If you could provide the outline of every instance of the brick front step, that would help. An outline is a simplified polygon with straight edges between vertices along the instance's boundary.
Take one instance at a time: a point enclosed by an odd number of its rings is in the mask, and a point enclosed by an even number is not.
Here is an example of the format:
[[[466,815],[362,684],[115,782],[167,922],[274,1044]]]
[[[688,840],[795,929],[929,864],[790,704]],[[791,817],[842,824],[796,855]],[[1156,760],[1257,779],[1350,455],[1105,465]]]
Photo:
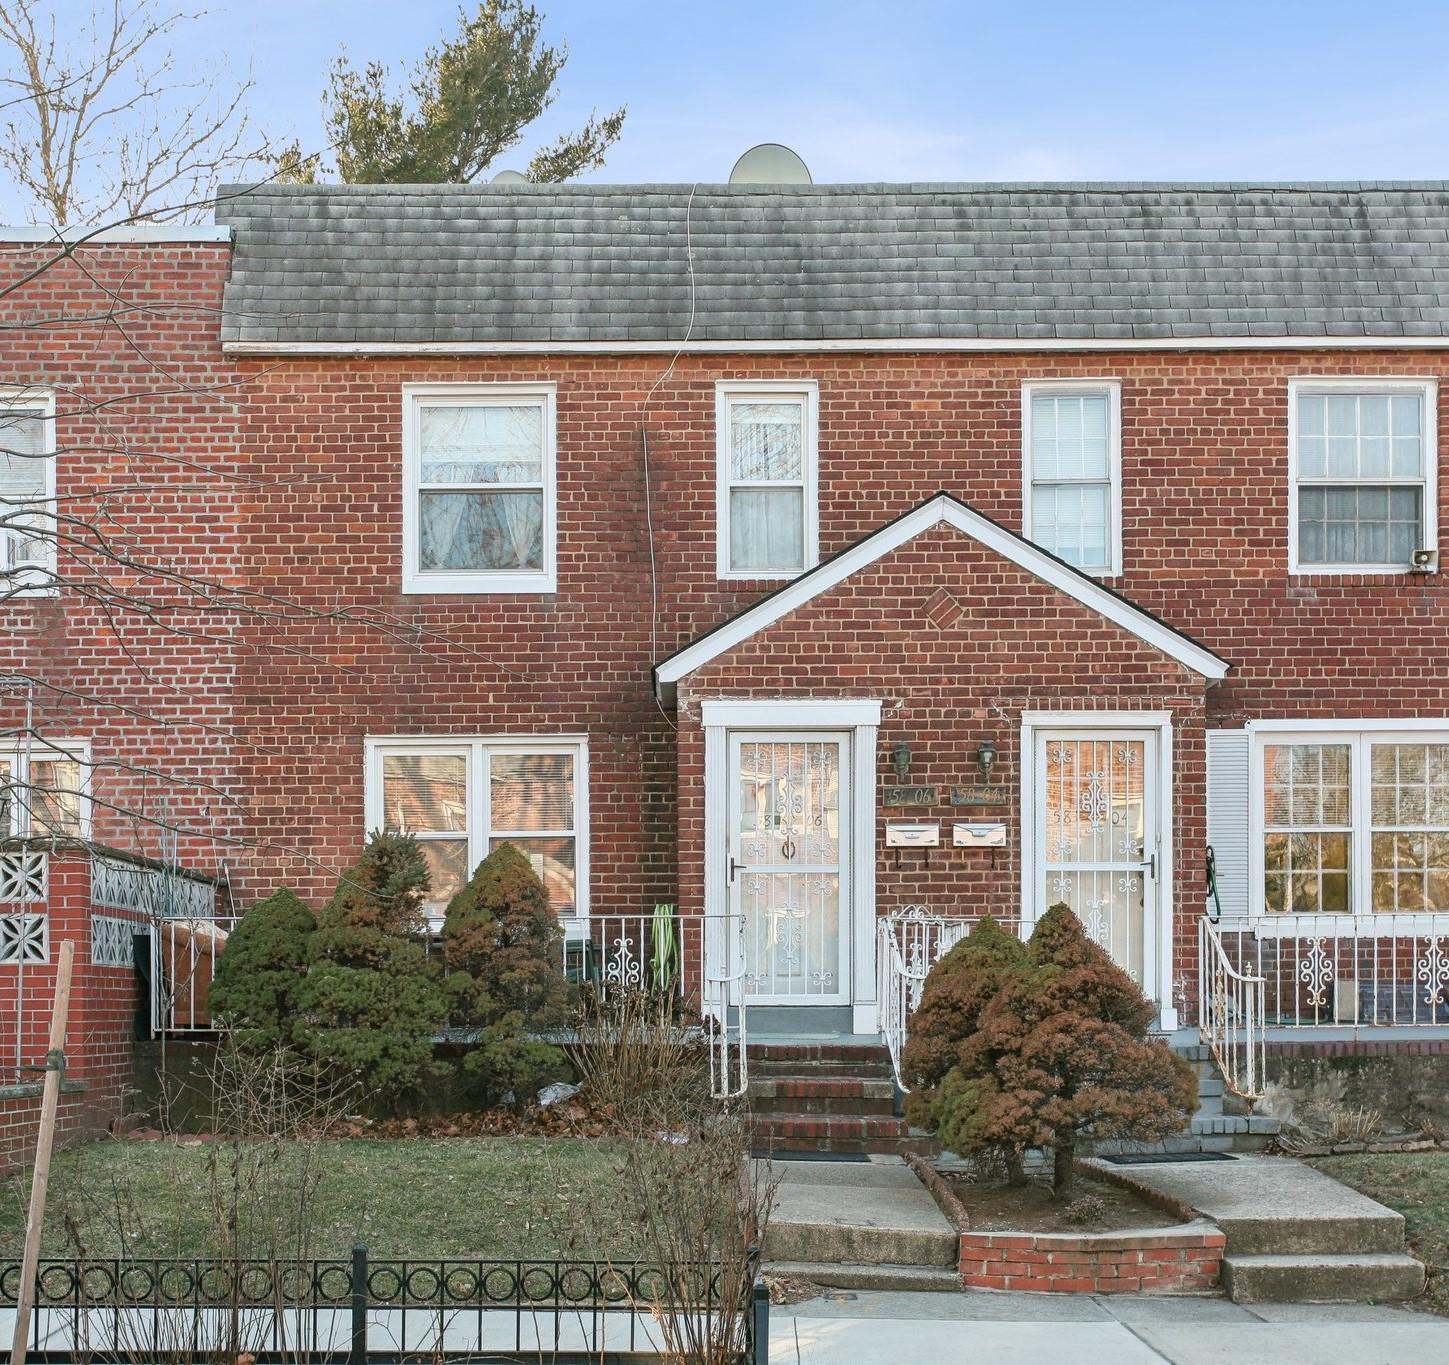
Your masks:
[[[883,1046],[876,1044],[752,1043],[748,1045],[749,1070],[751,1077],[817,1079],[832,1077],[887,1081],[893,1083],[893,1075],[888,1054]]]
[[[867,1078],[815,1077],[753,1078],[748,1089],[752,1110],[757,1115],[791,1114],[801,1116],[818,1116],[827,1115],[894,1116],[895,1088],[891,1081]]]
[[[928,1136],[912,1131],[903,1119],[879,1115],[839,1114],[822,1115],[790,1113],[756,1115],[752,1124],[753,1139],[761,1147],[781,1153],[792,1151],[825,1151],[847,1153],[880,1153],[929,1152],[934,1145]]]

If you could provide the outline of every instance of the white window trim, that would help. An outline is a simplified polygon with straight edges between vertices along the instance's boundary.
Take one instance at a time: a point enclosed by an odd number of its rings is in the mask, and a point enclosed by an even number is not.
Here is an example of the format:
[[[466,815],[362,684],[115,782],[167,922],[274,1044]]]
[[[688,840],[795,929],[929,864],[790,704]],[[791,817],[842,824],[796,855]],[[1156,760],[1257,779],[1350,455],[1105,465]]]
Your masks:
[[[1327,376],[1304,376],[1288,380],[1288,559],[1290,574],[1306,576],[1372,574],[1401,574],[1413,572],[1411,566],[1384,564],[1355,564],[1302,565],[1298,558],[1298,399],[1303,394],[1341,394],[1420,393],[1425,416],[1422,512],[1423,520],[1420,549],[1438,549],[1437,485],[1439,457],[1437,427],[1437,381],[1432,378]],[[1356,482],[1371,484],[1378,481],[1366,478]]]
[[[1316,926],[1350,926],[1370,937],[1381,935],[1392,921],[1412,921],[1422,929],[1437,924],[1449,930],[1449,914],[1441,912],[1374,912],[1371,908],[1371,861],[1366,855],[1371,834],[1369,787],[1364,763],[1370,743],[1428,743],[1440,738],[1449,743],[1449,717],[1394,719],[1268,720],[1249,722],[1246,728],[1249,738],[1249,855],[1248,900],[1245,917],[1259,933],[1291,934],[1310,931]],[[1346,915],[1332,912],[1316,915],[1271,913],[1264,909],[1265,877],[1263,862],[1265,821],[1264,798],[1264,748],[1273,743],[1350,744],[1350,910]]]
[[[75,837],[88,842],[92,836],[92,802],[91,797],[93,768],[89,741],[68,738],[25,741],[21,739],[0,741],[0,761],[10,761],[12,774],[16,781],[29,785],[28,763],[32,760],[72,759],[80,765],[79,800],[78,804],[80,829],[78,836],[54,836],[63,838]],[[29,837],[31,833],[29,802],[17,806],[11,815],[15,823],[12,829],[0,829],[0,837]],[[53,836],[39,835],[43,839]]]
[[[1020,901],[1023,938],[1035,924],[1037,916],[1036,752],[1039,733],[1061,731],[1088,736],[1097,731],[1146,730],[1156,734],[1157,813],[1155,830],[1149,832],[1147,848],[1155,849],[1158,860],[1156,896],[1157,914],[1155,963],[1159,1013],[1157,1027],[1165,1032],[1178,1028],[1179,1020],[1174,1000],[1175,882],[1173,717],[1167,711],[1086,711],[1024,712],[1020,719],[1019,763]]]
[[[557,385],[552,382],[529,383],[413,384],[403,385],[402,459],[403,544],[402,591],[406,594],[480,594],[511,593],[539,595],[557,592]],[[541,400],[544,416],[543,487],[543,569],[534,572],[421,571],[418,566],[420,478],[419,410],[427,402],[485,403],[513,399]]]
[[[1034,481],[1032,462],[1032,406],[1034,397],[1053,394],[1106,393],[1108,400],[1109,446],[1108,552],[1109,560],[1107,566],[1080,566],[1080,571],[1098,578],[1114,578],[1123,573],[1121,429],[1121,381],[1114,378],[1083,378],[1079,379],[1027,381],[1022,384],[1022,457],[1023,537],[1034,542],[1032,512]],[[1055,482],[1093,482],[1089,480],[1064,480]]]
[[[43,413],[44,447],[45,457],[43,467],[44,477],[43,498],[54,505],[57,497],[56,468],[57,463],[56,404],[54,392],[48,389],[31,386],[0,386],[0,409],[41,409]],[[4,599],[20,599],[58,595],[58,584],[55,580],[58,570],[58,545],[51,539],[49,575],[44,581],[29,584],[19,581],[0,585]]]
[[[813,380],[722,380],[716,382],[716,491],[717,577],[724,581],[788,581],[815,567],[819,563],[818,454],[818,382]],[[790,571],[736,571],[731,567],[729,510],[731,482],[729,475],[729,406],[735,398],[755,398],[770,396],[804,399],[804,432],[803,489],[804,519],[802,551],[804,561],[799,569]]]
[[[382,760],[386,755],[457,754],[466,757],[467,799],[468,876],[472,874],[487,854],[491,828],[488,807],[488,759],[493,754],[567,753],[574,756],[575,915],[563,921],[566,931],[585,924],[589,916],[590,894],[589,757],[587,736],[580,734],[526,735],[504,734],[483,736],[471,735],[425,736],[394,735],[365,738],[365,823],[368,833],[384,827]]]

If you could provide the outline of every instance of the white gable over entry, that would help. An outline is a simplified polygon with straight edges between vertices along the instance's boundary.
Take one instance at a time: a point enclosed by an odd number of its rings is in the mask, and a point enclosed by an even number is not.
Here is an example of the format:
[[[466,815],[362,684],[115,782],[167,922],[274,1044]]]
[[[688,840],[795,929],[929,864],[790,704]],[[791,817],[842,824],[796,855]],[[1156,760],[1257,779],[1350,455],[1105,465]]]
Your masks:
[[[673,702],[679,680],[923,533],[945,524],[958,530],[1201,675],[1208,683],[1222,680],[1231,666],[1229,662],[1112,590],[947,493],[940,493],[819,565],[661,662],[655,669],[655,687],[661,701]]]

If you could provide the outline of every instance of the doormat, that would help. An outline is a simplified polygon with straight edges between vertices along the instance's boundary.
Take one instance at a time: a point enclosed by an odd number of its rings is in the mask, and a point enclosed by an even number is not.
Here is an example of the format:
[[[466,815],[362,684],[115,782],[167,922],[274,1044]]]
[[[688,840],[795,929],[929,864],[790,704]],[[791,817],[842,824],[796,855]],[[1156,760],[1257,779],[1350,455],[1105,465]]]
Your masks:
[[[864,1163],[870,1159],[867,1154],[861,1153],[800,1150],[775,1150],[763,1148],[752,1149],[751,1157],[757,1160]]]
[[[1142,1153],[1109,1155],[1099,1158],[1105,1162],[1117,1165],[1142,1165],[1193,1162],[1232,1161],[1238,1159],[1231,1153],[1205,1151],[1201,1152],[1166,1153]]]

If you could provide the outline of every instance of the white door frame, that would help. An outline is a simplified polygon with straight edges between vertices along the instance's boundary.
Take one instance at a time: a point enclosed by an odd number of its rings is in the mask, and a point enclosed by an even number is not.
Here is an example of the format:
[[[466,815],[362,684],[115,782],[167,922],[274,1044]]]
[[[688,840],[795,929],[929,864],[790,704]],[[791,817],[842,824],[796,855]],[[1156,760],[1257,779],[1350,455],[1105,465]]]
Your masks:
[[[1020,775],[1021,847],[1021,914],[1024,933],[1029,931],[1037,919],[1037,742],[1040,732],[1064,730],[1090,737],[1093,732],[1130,730],[1155,733],[1156,769],[1155,815],[1152,828],[1143,830],[1149,853],[1155,845],[1157,860],[1154,921],[1147,929],[1154,939],[1151,968],[1156,981],[1143,983],[1150,996],[1155,989],[1160,1009],[1158,1027],[1166,1032],[1179,1027],[1173,998],[1174,880],[1172,718],[1169,712],[1080,711],[1076,712],[1024,712],[1021,719]]]
[[[841,916],[849,926],[850,1002],[855,1033],[874,1034],[877,1030],[875,878],[876,852],[876,745],[882,702],[868,699],[718,699],[700,703],[705,743],[704,799],[705,805],[704,908],[710,924],[722,924],[730,908],[728,869],[730,790],[729,732],[734,731],[841,731],[849,733],[850,833],[848,896],[843,886]]]

